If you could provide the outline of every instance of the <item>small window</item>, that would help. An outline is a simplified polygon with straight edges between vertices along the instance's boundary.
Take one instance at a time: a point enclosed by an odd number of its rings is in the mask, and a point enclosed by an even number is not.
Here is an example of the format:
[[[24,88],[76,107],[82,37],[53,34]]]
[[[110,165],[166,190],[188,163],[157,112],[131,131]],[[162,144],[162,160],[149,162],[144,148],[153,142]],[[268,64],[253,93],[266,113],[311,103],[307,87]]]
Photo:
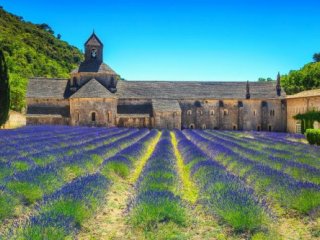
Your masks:
[[[210,113],[210,115],[214,115],[215,111],[214,113],[214,110],[211,110]]]
[[[94,122],[96,121],[96,113],[94,112],[92,112],[91,117],[91,121]]]
[[[256,110],[254,110],[253,113],[254,116],[256,116]]]
[[[261,131],[261,126],[257,126],[257,131]]]
[[[275,111],[274,110],[270,110],[270,116],[275,116]]]
[[[97,56],[97,49],[93,48],[91,51],[91,58],[96,58]]]
[[[111,123],[112,121],[112,112],[110,111],[108,111],[108,122]]]
[[[228,114],[228,110],[226,108],[224,111],[224,116],[227,116]]]
[[[273,131],[272,130],[272,126],[270,124],[268,127],[269,132]]]
[[[80,113],[78,111],[76,114],[76,119],[79,123],[80,119]]]
[[[174,112],[173,115],[173,117],[176,117],[177,116],[177,112]]]
[[[190,124],[189,128],[191,129],[195,129],[195,128],[194,124]]]
[[[203,130],[207,129],[206,128],[206,124],[203,124],[202,127]]]
[[[236,131],[237,130],[237,126],[235,125],[233,125],[233,130]]]
[[[200,115],[203,115],[203,111],[201,109],[199,112]]]
[[[187,115],[192,115],[192,110],[188,110],[187,113]]]

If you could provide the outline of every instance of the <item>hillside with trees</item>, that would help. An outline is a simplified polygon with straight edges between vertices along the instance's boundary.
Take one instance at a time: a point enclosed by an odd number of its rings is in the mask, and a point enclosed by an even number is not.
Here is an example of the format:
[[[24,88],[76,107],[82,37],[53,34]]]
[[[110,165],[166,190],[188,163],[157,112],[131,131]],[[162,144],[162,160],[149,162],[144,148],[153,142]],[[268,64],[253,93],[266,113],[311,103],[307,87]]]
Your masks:
[[[314,62],[309,63],[305,65],[299,70],[294,70],[290,71],[287,75],[283,75],[282,78],[282,85],[284,88],[287,94],[294,94],[302,91],[320,88],[320,53],[316,53],[313,57]]]
[[[9,13],[0,7],[0,47],[4,53],[8,68],[10,81],[11,101],[11,109],[18,111],[22,111],[25,106],[25,97],[28,78],[33,77],[68,77],[71,70],[76,67],[82,59],[83,55],[80,50],[64,41],[60,40],[61,34],[54,35],[54,32],[48,24],[35,24],[23,20],[23,18]]]

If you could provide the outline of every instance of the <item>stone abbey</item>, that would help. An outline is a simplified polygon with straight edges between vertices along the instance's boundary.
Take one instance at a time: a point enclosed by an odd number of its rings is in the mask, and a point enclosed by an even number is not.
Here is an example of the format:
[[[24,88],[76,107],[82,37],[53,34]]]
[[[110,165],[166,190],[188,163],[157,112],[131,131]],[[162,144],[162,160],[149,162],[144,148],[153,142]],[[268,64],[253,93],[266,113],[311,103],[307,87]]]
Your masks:
[[[187,128],[196,129],[245,130],[270,131],[286,131],[289,120],[287,118],[288,105],[286,93],[281,89],[279,74],[276,82],[196,82],[183,81],[179,82],[161,81],[131,81],[121,80],[119,75],[107,65],[103,63],[103,44],[94,32],[85,44],[85,59],[78,68],[71,72],[69,79],[57,79],[35,78],[30,79],[27,92],[27,124],[52,124],[106,126],[130,127],[168,129],[183,129]],[[295,123],[293,123],[292,131],[295,131]]]

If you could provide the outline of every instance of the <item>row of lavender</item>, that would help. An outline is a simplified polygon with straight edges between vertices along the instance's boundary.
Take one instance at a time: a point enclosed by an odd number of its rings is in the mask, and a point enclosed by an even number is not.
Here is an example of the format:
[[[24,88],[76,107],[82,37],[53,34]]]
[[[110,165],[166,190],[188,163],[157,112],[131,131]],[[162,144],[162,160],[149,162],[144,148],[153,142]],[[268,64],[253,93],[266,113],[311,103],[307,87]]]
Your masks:
[[[244,138],[240,139],[235,137],[231,134],[226,134],[222,132],[212,132],[208,131],[202,135],[207,136],[212,140],[229,147],[234,151],[243,157],[247,157],[254,161],[258,162],[273,169],[281,171],[300,181],[311,182],[316,184],[320,184],[320,170],[316,164],[319,160],[320,154],[314,155],[308,157],[304,156],[303,158],[304,162],[300,162],[299,153],[295,154],[291,154],[297,152],[294,148],[287,144],[288,145],[281,144],[281,146],[286,146],[286,149],[280,149],[272,148],[273,144],[256,139]]]
[[[193,131],[185,132],[185,136],[180,130],[175,132],[178,142],[178,148],[183,158],[185,164],[190,170],[190,174],[192,179],[196,184],[200,191],[198,202],[202,204],[208,212],[223,220],[233,227],[237,231],[256,231],[263,230],[270,219],[271,215],[266,204],[257,197],[253,189],[249,187],[240,179],[234,175],[228,172],[226,168],[217,161],[215,154],[208,155],[205,150],[212,149],[209,144],[205,144],[197,139],[197,135]],[[191,139],[190,141],[187,137]]]
[[[131,223],[135,226],[147,230],[157,229],[159,223],[165,224],[163,223],[173,222],[178,225],[184,225],[186,221],[186,215],[178,189],[178,183],[179,181],[176,169],[176,159],[174,153],[173,145],[171,141],[171,136],[169,131],[164,131],[152,154],[135,184],[136,192],[135,196],[130,205],[130,213]]]
[[[112,161],[113,156],[122,155],[126,154],[132,156],[140,151],[154,135],[147,130],[139,130],[110,129],[108,130],[100,130],[102,134],[96,133],[94,138],[90,140],[86,139],[86,144],[78,148],[69,155],[67,150],[61,153],[62,159],[58,157],[52,152],[54,160],[44,166],[36,166],[28,170],[15,172],[12,176],[4,178],[1,182],[0,200],[1,204],[2,222],[10,216],[10,212],[17,207],[17,203],[23,205],[38,202],[37,206],[32,216],[26,224],[20,224],[11,231],[6,233],[6,238],[20,236],[20,237],[36,239],[36,238],[59,239],[74,232],[84,220],[89,217],[98,206],[108,188],[110,181],[105,173],[107,163]],[[68,142],[59,142],[66,145],[70,142],[73,146],[76,144],[78,137],[82,138],[84,133],[82,133],[78,136],[74,133],[77,137],[73,139],[68,138]],[[60,175],[66,172],[73,177]],[[49,142],[54,136],[47,135]],[[15,138],[14,141],[25,140],[22,138]],[[137,147],[132,147],[134,142]],[[57,144],[51,146],[55,148]],[[68,135],[73,134],[69,131]],[[92,128],[93,132],[97,130]],[[48,149],[49,152],[53,149]]]
[[[208,157],[213,158],[230,172],[238,177],[242,180],[249,186],[253,188],[258,197],[262,199],[265,198],[275,207],[285,210],[295,210],[303,214],[307,214],[317,210],[320,204],[320,189],[319,185],[311,182],[301,181],[285,173],[281,169],[271,168],[271,160],[263,159],[263,156],[269,156],[266,154],[261,154],[261,160],[249,158],[250,154],[260,154],[252,149],[247,150],[234,140],[226,140],[226,137],[220,137],[224,134],[213,132],[191,131],[184,131],[184,133],[193,143],[204,151]],[[281,164],[285,166],[290,164],[290,159]],[[247,153],[251,152],[247,157],[243,152]],[[315,172],[310,171],[310,174]],[[237,151],[234,150],[236,147]]]

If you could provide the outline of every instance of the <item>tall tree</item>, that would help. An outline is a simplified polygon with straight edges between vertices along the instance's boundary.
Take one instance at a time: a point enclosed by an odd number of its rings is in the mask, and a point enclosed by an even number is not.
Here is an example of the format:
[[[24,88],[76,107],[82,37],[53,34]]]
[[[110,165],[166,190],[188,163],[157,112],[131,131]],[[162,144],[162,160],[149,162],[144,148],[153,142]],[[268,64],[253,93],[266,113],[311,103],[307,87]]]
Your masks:
[[[8,73],[7,64],[6,65],[4,54],[2,50],[0,48],[0,126],[2,126],[7,120],[9,115],[10,101],[10,89]]]
[[[315,53],[313,56],[314,63],[315,62],[320,62],[320,53]]]

